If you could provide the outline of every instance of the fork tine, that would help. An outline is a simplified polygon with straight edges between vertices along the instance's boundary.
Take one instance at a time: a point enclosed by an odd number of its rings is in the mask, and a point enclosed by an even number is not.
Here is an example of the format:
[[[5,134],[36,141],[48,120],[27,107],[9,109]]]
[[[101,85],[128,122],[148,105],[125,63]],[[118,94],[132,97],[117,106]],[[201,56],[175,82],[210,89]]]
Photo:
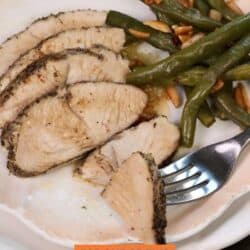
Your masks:
[[[161,178],[162,177],[163,177],[174,174],[187,168],[190,166],[190,162],[189,157],[186,156],[167,166],[159,170]]]
[[[169,195],[170,194],[183,191],[184,190],[191,189],[194,187],[196,187],[207,181],[208,181],[208,176],[205,174],[199,173],[201,174],[196,174],[181,181],[176,182],[172,183],[166,185],[164,189],[165,194]]]
[[[203,198],[208,196],[215,192],[218,189],[219,185],[216,181],[212,180],[208,180],[210,181],[205,181],[199,184],[187,189],[177,192],[172,193],[167,195],[167,205],[176,205],[189,202],[195,200]]]
[[[182,181],[188,178],[191,178],[195,176],[201,175],[201,171],[195,166],[191,165],[189,167],[184,169],[180,171],[175,173],[176,174],[169,175],[165,177],[164,178],[164,182],[166,185],[171,184],[173,183]]]

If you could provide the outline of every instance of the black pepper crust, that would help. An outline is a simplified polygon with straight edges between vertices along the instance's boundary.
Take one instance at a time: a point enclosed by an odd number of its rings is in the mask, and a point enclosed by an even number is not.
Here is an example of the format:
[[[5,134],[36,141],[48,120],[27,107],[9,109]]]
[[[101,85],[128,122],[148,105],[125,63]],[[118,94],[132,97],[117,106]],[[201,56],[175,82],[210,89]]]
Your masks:
[[[43,17],[41,17],[35,20],[23,30],[7,38],[0,46],[0,51],[4,44],[13,39],[18,39],[18,37],[26,31],[33,25],[37,23],[42,21],[43,22],[49,20],[51,18],[57,19],[57,20],[63,24],[63,23],[60,18],[60,16],[67,14],[73,14],[77,12],[89,11],[96,12],[103,12],[105,11],[100,11],[89,9],[76,9],[78,10],[66,11],[62,11],[55,14],[51,14],[47,16]]]
[[[63,11],[56,14],[51,14],[47,16],[39,18],[34,21],[23,30],[9,37],[1,44],[0,45],[0,52],[10,41],[19,39],[19,37],[29,30],[32,26],[40,22],[44,22],[55,19],[55,22],[60,22],[63,26],[64,24],[61,18],[61,17],[65,15],[69,15],[73,14],[78,13],[80,14],[85,12],[90,11],[97,14],[98,13],[104,14],[107,12],[103,11],[100,11],[88,9],[76,9],[78,10],[67,11]],[[23,56],[27,53],[27,51],[22,54],[21,54],[19,58],[12,63],[0,77],[0,81],[1,81],[8,71],[15,66],[15,63]],[[98,26],[98,25],[95,27],[106,27],[105,22],[105,20],[103,24],[104,25]],[[83,25],[82,28],[88,28]],[[47,39],[42,39],[43,41],[49,39],[47,38],[45,38]],[[42,41],[40,42],[41,44],[42,42]],[[37,46],[33,47],[36,48],[36,47]]]
[[[8,151],[8,160],[7,167],[11,173],[17,176],[22,177],[32,177],[40,175],[45,174],[54,168],[65,165],[77,160],[83,159],[94,151],[90,149],[90,152],[87,152],[69,160],[56,165],[52,166],[47,170],[43,172],[30,172],[22,170],[16,163],[15,155],[16,149],[17,143],[18,145],[19,132],[21,128],[22,124],[28,113],[30,109],[34,105],[39,103],[43,100],[49,98],[59,96],[64,99],[68,103],[71,97],[70,89],[76,85],[86,84],[83,82],[79,82],[81,83],[76,83],[71,86],[66,86],[62,89],[58,88],[54,90],[49,93],[44,95],[32,103],[23,110],[18,116],[15,121],[9,123],[4,126],[1,137],[1,143]],[[136,89],[138,89],[134,86],[129,86]],[[60,89],[60,93],[58,93],[58,89]],[[61,92],[65,93],[61,96]],[[116,136],[115,134],[110,140]],[[105,144],[104,142],[100,147]],[[124,84],[118,83],[116,83],[122,85]],[[96,84],[101,84],[100,82]]]
[[[154,197],[153,200],[154,211],[153,220],[153,228],[155,235],[155,240],[157,244],[166,244],[165,235],[165,230],[167,226],[166,213],[166,196],[164,193],[164,183],[162,179],[160,177],[158,172],[158,168],[155,162],[153,157],[151,155],[140,153],[143,158],[147,161],[151,175],[152,180],[153,184],[153,193]]]
[[[0,77],[0,88],[1,86],[1,81],[7,76],[8,72],[15,68],[23,57],[27,55],[31,50],[36,51],[41,54],[41,58],[43,57],[50,56],[46,54],[43,54],[41,51],[42,46],[47,42],[50,40],[57,39],[62,34],[68,32],[75,31],[88,30],[88,28],[74,28],[72,29],[66,30],[58,33],[47,38],[43,40],[36,46],[30,50],[29,50],[25,53],[21,55],[15,60],[13,64],[11,64],[5,72]],[[90,49],[89,50],[97,48],[102,48],[111,51],[111,50],[97,43],[96,45],[95,45]],[[96,26],[98,27],[91,27],[97,29],[97,32],[100,32],[102,28],[103,29],[108,29],[108,27],[100,27]],[[117,57],[122,56],[119,53],[112,51]],[[30,66],[31,64],[26,67],[26,68]],[[0,47],[1,49],[1,45]]]
[[[20,82],[24,81],[25,79],[33,74],[46,67],[46,65],[52,61],[58,61],[66,59],[68,56],[72,55],[83,54],[87,54],[92,56],[98,58],[98,60],[104,60],[104,59],[103,55],[96,53],[91,50],[84,49],[78,48],[74,48],[76,49],[68,49],[62,52],[54,54],[48,55],[34,62],[21,72],[4,90],[0,95],[0,105],[3,105],[14,93],[15,89],[19,86]]]
[[[32,107],[37,104],[44,100],[58,96],[57,91],[55,90],[45,95],[37,100],[31,104],[26,108],[19,115],[15,121],[8,124],[3,128],[3,130],[1,138],[1,143],[8,151],[8,153],[7,160],[8,158],[7,167],[11,173],[19,177],[32,177],[47,173],[49,171],[54,168],[68,164],[83,157],[83,155],[78,156],[74,158],[68,160],[59,164],[56,164],[52,166],[47,170],[43,172],[35,171],[33,172],[25,171],[19,167],[16,163],[16,153],[20,132],[20,130],[23,122],[27,116],[28,113],[31,108]],[[65,98],[65,96],[63,96],[59,98]]]
[[[156,164],[154,159],[151,154],[145,154],[141,152],[136,152],[132,154],[134,154],[139,153],[145,161],[146,161],[149,168],[152,184],[153,182],[153,210],[154,210],[152,226],[153,232],[154,230],[155,242],[158,244],[166,244],[165,235],[165,230],[167,226],[166,211],[166,196],[164,193],[164,183],[159,174],[157,165]],[[101,193],[102,197],[106,190],[107,185]],[[76,169],[75,174],[79,173],[79,169]],[[110,181],[111,183],[112,179],[112,177]]]

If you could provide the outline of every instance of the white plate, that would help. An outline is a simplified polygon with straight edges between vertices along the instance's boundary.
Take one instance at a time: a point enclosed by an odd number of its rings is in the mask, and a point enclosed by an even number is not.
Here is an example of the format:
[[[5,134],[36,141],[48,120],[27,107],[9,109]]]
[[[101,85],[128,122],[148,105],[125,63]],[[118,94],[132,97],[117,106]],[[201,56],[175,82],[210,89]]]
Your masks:
[[[177,242],[178,250],[192,250],[196,249],[209,250],[219,250],[234,243],[239,241],[247,236],[250,232],[248,223],[249,219],[250,203],[249,204],[250,194],[245,196],[244,196],[229,209],[218,220],[214,221],[211,225],[201,232],[183,241]],[[43,250],[45,249],[50,250],[70,250],[73,248],[65,248],[46,240],[40,235],[35,233],[13,216],[6,212],[0,210],[0,250]],[[6,244],[9,248],[5,249]]]
[[[200,201],[191,205],[183,206],[176,208],[169,208],[168,217],[169,215],[168,239],[174,241],[187,240],[179,243],[181,249],[218,249],[234,242],[242,238],[250,232],[250,226],[236,226],[250,220],[250,214],[245,212],[249,207],[249,195],[245,197],[246,201],[238,198],[249,191],[250,187],[250,172],[245,170],[250,161],[250,154],[248,153],[243,159],[236,173],[229,184],[222,190],[210,198],[204,201]],[[153,17],[149,10],[138,1],[130,0],[123,1],[107,0],[103,1],[63,0],[54,0],[53,2],[48,0],[39,1],[25,0],[1,0],[0,5],[0,41],[2,41],[14,33],[21,30],[33,20],[38,17],[65,10],[82,8],[103,9],[115,9],[125,12],[138,18],[149,19]],[[27,223],[23,224],[24,216],[21,210],[14,212],[6,206],[0,206],[0,234],[11,237],[32,249],[67,249],[44,239],[49,238],[47,233],[37,230],[36,226]],[[230,123],[219,122],[211,129],[205,129],[199,126],[196,147],[198,147],[230,137],[239,132],[238,128]],[[250,10],[250,6],[249,1],[245,0],[240,1],[246,11]],[[5,170],[4,156],[0,154],[0,168],[3,168],[2,174]],[[229,208],[236,199],[240,209]],[[8,176],[6,173],[6,186],[8,182]],[[61,244],[69,244],[60,240]],[[241,178],[245,180],[241,184]],[[227,217],[224,213],[227,209]],[[230,230],[231,233],[230,238],[228,233]],[[5,190],[2,185],[2,192]],[[172,117],[176,119],[176,114]],[[4,245],[7,241],[2,241]]]

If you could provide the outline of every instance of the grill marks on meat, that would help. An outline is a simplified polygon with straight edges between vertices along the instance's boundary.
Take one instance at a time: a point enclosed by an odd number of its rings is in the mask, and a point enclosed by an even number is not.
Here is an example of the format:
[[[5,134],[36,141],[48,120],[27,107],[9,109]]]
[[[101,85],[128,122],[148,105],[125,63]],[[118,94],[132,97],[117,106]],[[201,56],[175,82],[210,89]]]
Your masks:
[[[72,49],[76,48],[89,49],[99,44],[115,52],[120,52],[125,42],[125,34],[123,30],[117,28],[113,28],[99,27],[101,28],[77,29],[67,30],[47,39],[47,40],[41,42],[38,46],[33,49],[29,50],[26,54],[22,55],[7,71],[0,79],[0,93],[5,89],[8,84],[16,78],[18,74],[24,70],[27,66],[36,61],[47,55],[53,54],[61,52],[66,49]]]
[[[71,84],[82,81],[101,81],[124,82],[126,75],[129,70],[128,61],[111,51],[100,47],[89,50],[75,49],[56,54],[47,56],[32,64],[15,79],[3,92],[0,96],[0,127],[2,127],[8,122],[13,121],[20,112],[27,106],[38,98],[66,84]]]
[[[55,15],[51,15],[37,20],[31,24],[28,28],[21,32],[11,37],[4,42],[0,47],[0,76],[5,73],[12,64],[22,55],[39,44],[43,40],[60,32],[65,31],[70,29],[83,28],[96,27],[105,25],[107,13],[98,11],[88,10],[79,10],[75,11],[62,12]]]
[[[165,244],[166,212],[166,197],[164,194],[164,185],[158,174],[156,164],[151,156],[140,153],[134,153],[126,160],[112,177],[112,179],[102,194],[104,198],[111,206],[123,219],[130,230],[131,235],[135,236],[144,243],[154,243]]]
[[[116,133],[126,128],[136,121],[142,112],[146,105],[147,99],[146,95],[140,90],[132,86],[105,82],[107,83],[86,83],[78,84],[68,87],[64,91],[65,95],[61,96],[61,94],[42,98],[39,102],[35,102],[28,108],[13,122],[4,128],[2,135],[2,144],[9,150],[8,161],[8,167],[12,173],[21,176],[34,176],[45,172],[54,167],[82,156],[82,154],[102,144]]]
[[[148,154],[152,154],[158,166],[160,164],[165,160],[175,151],[178,146],[180,135],[180,133],[177,127],[170,123],[166,117],[159,117],[150,121],[142,123],[137,126],[123,132],[118,135],[109,142],[89,155],[80,166],[76,170],[77,175],[84,180],[96,185],[106,186],[113,174],[117,171],[124,161],[130,157],[135,152],[139,151]]]

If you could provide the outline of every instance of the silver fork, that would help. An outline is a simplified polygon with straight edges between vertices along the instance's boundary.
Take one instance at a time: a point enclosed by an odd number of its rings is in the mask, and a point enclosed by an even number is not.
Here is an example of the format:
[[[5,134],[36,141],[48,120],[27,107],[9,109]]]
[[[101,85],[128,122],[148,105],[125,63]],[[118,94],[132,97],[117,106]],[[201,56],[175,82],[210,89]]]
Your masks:
[[[250,127],[246,131],[231,139],[212,145],[203,148],[180,159],[170,165],[160,169],[160,174],[165,183],[165,193],[167,196],[167,205],[175,205],[189,202],[206,197],[219,190],[227,181],[235,168],[237,160],[241,152],[247,145],[250,140]]]

